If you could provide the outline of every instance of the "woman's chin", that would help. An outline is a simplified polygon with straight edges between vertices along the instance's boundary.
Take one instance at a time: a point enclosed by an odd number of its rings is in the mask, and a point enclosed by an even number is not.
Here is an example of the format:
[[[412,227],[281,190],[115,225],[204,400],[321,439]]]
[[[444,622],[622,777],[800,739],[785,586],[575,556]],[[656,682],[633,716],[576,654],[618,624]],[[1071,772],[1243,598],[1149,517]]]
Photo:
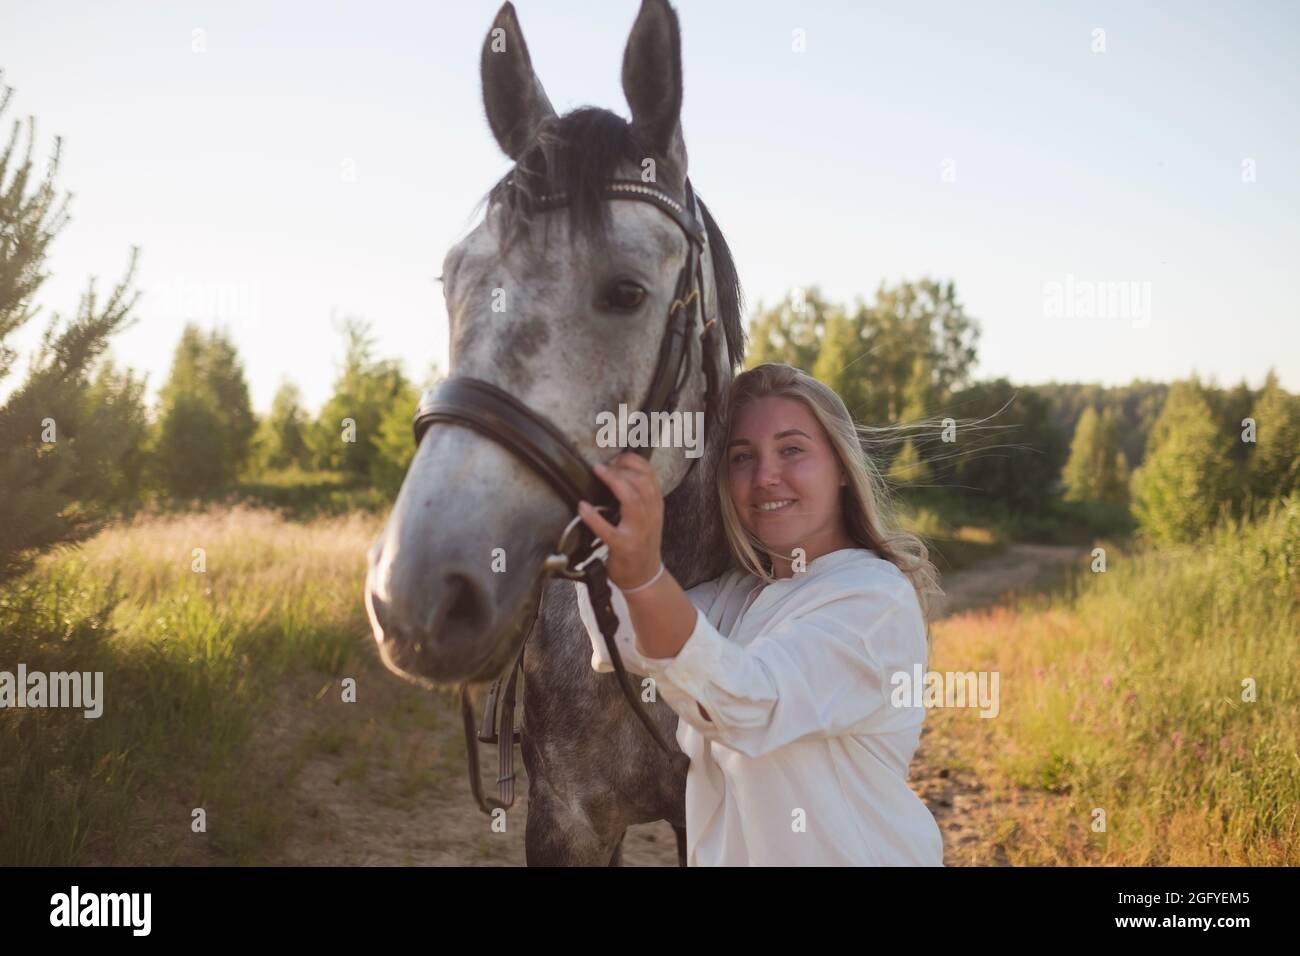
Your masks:
[[[757,527],[754,531],[755,537],[769,550],[777,555],[791,556],[794,549],[802,546],[803,537],[796,532],[782,530],[774,533],[772,529],[763,529],[764,522],[759,522]]]

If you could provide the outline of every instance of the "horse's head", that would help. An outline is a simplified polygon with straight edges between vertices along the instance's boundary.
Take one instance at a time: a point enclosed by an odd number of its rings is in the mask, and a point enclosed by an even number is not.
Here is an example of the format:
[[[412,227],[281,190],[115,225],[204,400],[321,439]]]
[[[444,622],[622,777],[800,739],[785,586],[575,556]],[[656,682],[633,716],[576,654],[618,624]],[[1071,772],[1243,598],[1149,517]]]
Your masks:
[[[655,374],[679,275],[692,245],[673,217],[648,202],[612,201],[602,191],[611,179],[643,181],[687,207],[687,158],[680,123],[682,96],[680,38],[676,16],[665,0],[644,0],[627,45],[621,74],[632,123],[604,110],[582,109],[557,118],[535,72],[511,3],[502,6],[482,47],[481,68],[486,111],[493,135],[516,165],[490,192],[483,222],[448,252],[442,269],[450,330],[451,377],[470,377],[499,386],[552,426],[588,465],[619,453],[599,440],[598,414],[639,409]],[[385,529],[370,551],[366,605],[387,666],[407,676],[437,683],[488,680],[512,662],[537,610],[546,559],[573,515],[572,507],[507,444],[457,422],[440,421],[425,431]],[[692,305],[686,335],[687,373],[676,403],[683,415],[706,410],[705,360],[712,360],[719,382],[730,379],[733,335],[739,335],[738,307],[723,330],[728,344],[708,355],[700,335],[702,318]],[[701,206],[696,209],[708,226],[708,240],[700,257],[704,315],[719,315],[714,265],[721,262],[725,298],[735,281],[724,243]],[[657,447],[650,457],[666,494],[682,482],[696,459],[691,448]],[[564,193],[566,206],[549,209],[538,197]]]

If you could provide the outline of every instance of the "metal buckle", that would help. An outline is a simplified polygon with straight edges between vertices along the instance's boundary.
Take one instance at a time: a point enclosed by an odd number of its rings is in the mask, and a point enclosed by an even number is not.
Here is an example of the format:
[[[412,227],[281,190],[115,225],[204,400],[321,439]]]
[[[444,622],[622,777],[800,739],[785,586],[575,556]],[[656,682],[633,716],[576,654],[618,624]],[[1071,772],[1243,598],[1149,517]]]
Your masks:
[[[573,517],[565,528],[558,539],[554,553],[545,559],[543,566],[544,573],[553,574],[573,580],[583,580],[585,566],[598,559],[595,553],[604,542],[597,536],[593,537],[591,553],[578,565],[572,565],[573,554],[567,548],[569,538],[575,528],[583,522],[580,514]],[[616,507],[612,505],[598,505],[595,509],[599,512],[610,512]]]
[[[679,310],[688,307],[699,295],[699,289],[694,289],[683,299],[675,299],[669,309],[669,316],[675,313]]]

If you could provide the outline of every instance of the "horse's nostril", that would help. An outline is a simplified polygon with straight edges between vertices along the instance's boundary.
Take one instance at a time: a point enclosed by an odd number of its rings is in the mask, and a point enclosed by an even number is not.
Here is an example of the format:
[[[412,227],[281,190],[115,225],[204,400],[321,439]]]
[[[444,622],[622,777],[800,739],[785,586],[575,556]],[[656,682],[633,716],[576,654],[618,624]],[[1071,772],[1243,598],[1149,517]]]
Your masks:
[[[472,638],[483,633],[489,623],[488,603],[479,586],[470,578],[460,574],[451,574],[446,577],[447,589],[444,601],[446,608],[444,625],[452,638]]]

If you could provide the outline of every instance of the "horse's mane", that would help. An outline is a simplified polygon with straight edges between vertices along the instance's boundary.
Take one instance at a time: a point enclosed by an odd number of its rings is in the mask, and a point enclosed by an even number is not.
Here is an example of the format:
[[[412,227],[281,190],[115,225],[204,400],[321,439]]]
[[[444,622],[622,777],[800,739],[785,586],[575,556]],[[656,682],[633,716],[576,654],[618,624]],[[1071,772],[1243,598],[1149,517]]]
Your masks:
[[[650,151],[627,120],[605,109],[586,106],[544,123],[515,166],[492,187],[479,205],[498,205],[502,211],[503,243],[507,246],[531,228],[534,196],[565,192],[570,228],[574,235],[586,235],[603,244],[608,239],[609,205],[604,199],[603,184],[613,176],[618,165],[626,160],[638,165]],[[720,314],[731,373],[742,360],[746,345],[742,320],[743,292],[731,253],[725,239],[707,207],[697,194],[710,246]]]

